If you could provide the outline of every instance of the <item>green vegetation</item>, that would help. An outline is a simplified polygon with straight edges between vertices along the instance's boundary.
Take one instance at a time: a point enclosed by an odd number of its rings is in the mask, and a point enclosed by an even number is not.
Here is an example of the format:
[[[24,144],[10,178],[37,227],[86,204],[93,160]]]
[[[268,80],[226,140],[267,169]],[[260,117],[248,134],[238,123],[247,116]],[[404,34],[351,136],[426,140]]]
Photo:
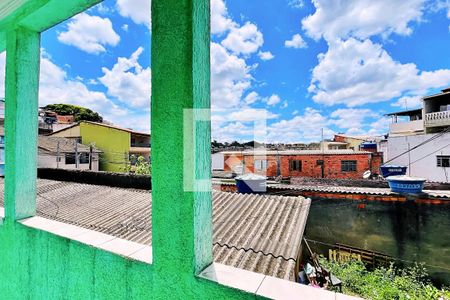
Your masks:
[[[392,264],[388,267],[379,267],[371,271],[368,270],[362,262],[356,261],[352,261],[343,263],[331,262],[321,257],[321,264],[330,271],[337,277],[342,280],[342,292],[346,294],[359,296],[365,299],[382,300],[386,299],[437,300],[446,300],[450,299],[450,291],[448,288],[438,289],[427,279],[427,274],[425,268],[421,266],[408,267],[403,269],[397,268]]]
[[[44,109],[52,111],[60,115],[74,115],[76,121],[83,121],[81,120],[96,122],[103,122],[103,119],[98,113],[86,108],[78,106],[66,104],[50,104],[44,107],[46,108]]]
[[[127,164],[124,170],[127,173],[133,173],[139,175],[151,175],[151,167],[150,163],[146,161],[146,159],[142,156],[136,157],[135,155],[131,155],[130,157],[130,161],[135,161],[135,165]]]

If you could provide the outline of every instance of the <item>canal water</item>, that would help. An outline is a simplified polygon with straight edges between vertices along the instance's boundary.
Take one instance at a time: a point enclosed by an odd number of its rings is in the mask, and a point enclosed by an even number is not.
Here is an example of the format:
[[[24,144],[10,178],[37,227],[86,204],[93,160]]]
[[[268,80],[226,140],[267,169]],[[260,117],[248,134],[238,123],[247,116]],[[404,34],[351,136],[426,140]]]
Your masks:
[[[423,262],[432,280],[437,284],[450,285],[450,203],[438,205],[430,204],[419,204],[412,201],[408,202],[396,202],[362,201],[335,199],[313,199],[307,224],[305,235],[307,239],[318,241],[320,243],[310,243],[311,249],[328,257],[329,244],[333,245],[338,243],[382,253],[402,261],[397,261],[401,265],[405,261]]]

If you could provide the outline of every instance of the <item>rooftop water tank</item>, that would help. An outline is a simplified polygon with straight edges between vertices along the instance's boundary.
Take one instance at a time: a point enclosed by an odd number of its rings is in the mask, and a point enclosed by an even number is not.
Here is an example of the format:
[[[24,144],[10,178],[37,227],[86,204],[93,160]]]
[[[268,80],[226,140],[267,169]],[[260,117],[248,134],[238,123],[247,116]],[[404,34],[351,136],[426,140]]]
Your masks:
[[[266,178],[267,177],[250,173],[248,174],[242,175],[235,178],[237,189],[239,193],[245,193],[243,194],[252,193],[262,193],[266,192]]]

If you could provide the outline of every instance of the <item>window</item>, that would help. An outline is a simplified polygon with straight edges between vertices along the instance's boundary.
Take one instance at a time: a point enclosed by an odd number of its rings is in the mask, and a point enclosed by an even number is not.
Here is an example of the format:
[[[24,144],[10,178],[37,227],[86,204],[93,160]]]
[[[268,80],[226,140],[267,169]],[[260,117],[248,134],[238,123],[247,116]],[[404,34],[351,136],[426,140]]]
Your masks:
[[[344,172],[356,172],[357,170],[357,161],[355,160],[345,160],[341,161],[341,171]]]
[[[317,166],[323,166],[324,165],[324,161],[322,160],[317,160],[316,163]]]
[[[442,167],[446,168],[450,167],[450,156],[444,156],[441,155],[437,156],[437,167]]]
[[[89,164],[89,154],[88,152],[84,152],[80,154],[79,163],[82,164]]]
[[[256,171],[263,171],[267,169],[267,161],[265,160],[255,160],[254,163],[254,167]]]
[[[291,160],[290,163],[290,170],[292,171],[296,171],[301,172],[302,170],[302,161],[300,160]]]
[[[66,153],[65,156],[65,164],[68,165],[74,165],[75,163],[75,154],[71,153]]]

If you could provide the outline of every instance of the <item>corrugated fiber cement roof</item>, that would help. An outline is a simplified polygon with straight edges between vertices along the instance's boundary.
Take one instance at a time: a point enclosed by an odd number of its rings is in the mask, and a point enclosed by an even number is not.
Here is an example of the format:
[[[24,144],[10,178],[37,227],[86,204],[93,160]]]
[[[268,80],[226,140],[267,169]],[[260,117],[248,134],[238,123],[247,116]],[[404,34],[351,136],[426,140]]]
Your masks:
[[[295,265],[300,249],[311,200],[300,197],[272,196],[248,194],[247,195],[221,192],[213,192],[213,223],[214,227],[213,246],[214,261],[235,267],[295,281]],[[149,191],[39,179],[38,184],[38,198],[37,215],[105,233],[128,240],[144,244],[151,245],[151,195]],[[0,204],[3,205],[3,196],[4,184],[0,179]]]

